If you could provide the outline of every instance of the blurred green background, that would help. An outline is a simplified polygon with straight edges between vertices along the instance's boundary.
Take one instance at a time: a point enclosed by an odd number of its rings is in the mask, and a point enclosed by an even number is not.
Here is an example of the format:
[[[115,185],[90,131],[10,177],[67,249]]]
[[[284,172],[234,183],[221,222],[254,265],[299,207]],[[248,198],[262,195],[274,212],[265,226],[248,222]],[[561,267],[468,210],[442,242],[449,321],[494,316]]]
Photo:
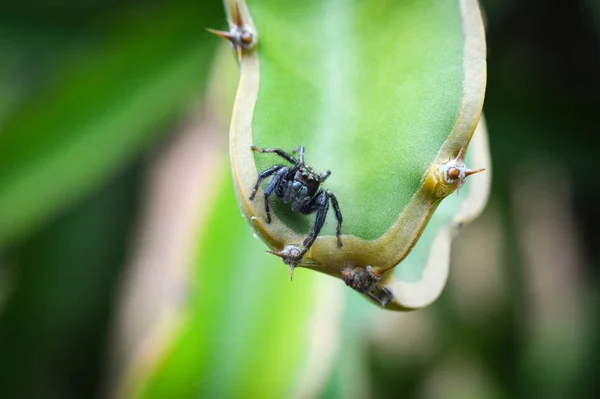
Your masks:
[[[233,236],[249,234],[232,199],[227,173],[227,121],[237,77],[233,55],[203,27],[225,27],[221,1],[89,1],[59,0],[50,2],[14,2],[0,6],[0,398],[90,398],[114,396],[141,326],[152,323],[153,296],[127,300],[127,291],[142,286],[131,283],[142,264],[160,268],[161,260],[182,263],[187,257],[177,243],[192,241],[185,219],[205,219],[214,211],[234,214],[235,222],[223,222]],[[597,118],[600,104],[600,2],[592,0],[552,1],[482,0],[487,29],[488,51],[488,86],[485,105],[493,163],[492,197],[484,215],[465,229],[454,245],[450,282],[439,300],[424,310],[384,320],[365,339],[368,351],[361,368],[369,377],[372,397],[469,397],[599,397],[598,372],[600,365],[600,233],[600,186],[594,174],[599,139]],[[230,305],[211,315],[214,329],[230,327],[235,310]],[[272,282],[275,290],[290,290],[286,268],[281,264]],[[130,314],[140,315],[139,325],[121,334]],[[215,252],[225,239],[201,240]],[[224,59],[229,69],[211,69],[215,59]],[[151,252],[157,242],[164,244],[163,252]],[[186,299],[174,294],[173,306]],[[303,280],[327,278],[301,274]],[[337,396],[328,389],[322,395]],[[195,387],[185,387],[194,396]]]

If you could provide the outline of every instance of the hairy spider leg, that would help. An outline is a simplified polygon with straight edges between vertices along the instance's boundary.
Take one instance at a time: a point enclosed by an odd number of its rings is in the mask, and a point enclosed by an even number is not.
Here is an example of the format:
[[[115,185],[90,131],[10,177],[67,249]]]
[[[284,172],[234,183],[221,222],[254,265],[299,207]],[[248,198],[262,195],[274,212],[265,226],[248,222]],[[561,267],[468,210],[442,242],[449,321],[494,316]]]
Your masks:
[[[286,167],[283,165],[276,165],[259,174],[258,177],[257,181],[249,198],[251,200],[253,200],[256,194],[261,182],[266,178],[280,170],[280,169]]]
[[[329,206],[329,199],[327,195],[327,192],[322,190],[307,204],[299,211],[304,214],[309,214],[317,211],[315,222],[313,229],[303,243],[305,247],[304,253],[311,247],[322,228],[325,222]]]
[[[332,171],[328,170],[326,172],[319,176],[320,180],[320,182],[324,182],[331,174],[331,172]]]
[[[293,151],[293,152],[298,154],[299,165],[300,164],[304,164],[304,154],[305,150],[304,146],[299,146],[298,148]]]
[[[338,221],[336,234],[339,248],[343,246],[341,238],[341,231],[343,219],[342,215],[337,198],[334,194],[328,191],[327,190],[327,195],[331,201],[335,214],[337,221]]]
[[[265,149],[261,149],[257,147],[253,146],[251,146],[251,150],[256,152],[265,153],[274,153],[285,159],[289,162],[295,165],[299,162],[291,155],[284,151],[280,149],[273,149],[269,148]]]
[[[271,219],[269,201],[269,197],[273,191],[277,186],[281,180],[289,171],[289,167],[284,166],[278,171],[269,184],[267,188],[264,193],[264,199],[265,209],[267,217],[267,223],[271,223]]]

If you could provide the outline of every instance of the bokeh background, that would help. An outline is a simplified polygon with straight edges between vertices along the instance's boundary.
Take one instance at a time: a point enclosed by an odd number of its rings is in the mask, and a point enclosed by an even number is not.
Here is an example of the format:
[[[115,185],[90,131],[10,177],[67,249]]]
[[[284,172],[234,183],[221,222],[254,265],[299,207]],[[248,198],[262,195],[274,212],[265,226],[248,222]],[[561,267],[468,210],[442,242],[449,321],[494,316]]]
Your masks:
[[[144,327],[165,317],[184,300],[180,290],[148,294],[160,278],[181,282],[194,240],[190,220],[201,220],[225,206],[238,216],[234,201],[222,200],[218,192],[231,190],[227,175],[227,122],[237,75],[234,58],[223,44],[203,31],[204,26],[224,27],[221,1],[148,0],[142,1],[89,0],[16,1],[0,6],[0,398],[97,398],[115,395],[126,371],[126,359]],[[369,392],[375,397],[461,398],[546,397],[598,397],[600,393],[600,233],[600,186],[597,172],[600,102],[600,1],[483,0],[488,44],[488,86],[485,105],[493,163],[492,195],[485,213],[455,240],[450,281],[440,299],[426,309],[392,320],[369,332],[364,368],[371,382]],[[249,234],[243,223],[236,221],[232,234]],[[204,245],[220,245],[226,238],[205,241]],[[163,265],[172,265],[167,278],[160,272]],[[281,285],[287,284],[285,267],[281,267]],[[160,317],[152,312],[162,306]]]

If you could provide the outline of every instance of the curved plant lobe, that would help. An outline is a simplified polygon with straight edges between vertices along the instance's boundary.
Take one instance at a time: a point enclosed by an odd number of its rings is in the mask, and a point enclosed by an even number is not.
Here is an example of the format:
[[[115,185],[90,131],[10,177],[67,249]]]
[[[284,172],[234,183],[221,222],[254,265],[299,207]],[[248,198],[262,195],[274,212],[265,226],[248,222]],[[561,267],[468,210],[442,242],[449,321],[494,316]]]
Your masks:
[[[405,259],[416,244],[441,200],[459,187],[440,181],[440,168],[467,146],[480,118],[486,82],[485,41],[477,0],[429,0],[400,2],[370,1],[347,2],[311,0],[281,4],[275,0],[256,0],[251,5],[257,24],[253,24],[244,1],[230,0],[229,16],[235,8],[260,37],[256,47],[241,56],[241,75],[230,129],[230,149],[235,188],[242,211],[254,229],[271,249],[280,250],[287,244],[301,245],[314,219],[292,213],[277,201],[273,201],[273,222],[266,223],[262,196],[258,194],[252,202],[248,199],[259,172],[281,160],[262,154],[254,155],[249,146],[276,147],[291,150],[301,145],[306,146],[306,161],[320,171],[333,170],[325,186],[337,195],[344,215],[343,248],[336,245],[334,218],[330,216],[321,234],[300,264],[339,278],[344,268],[371,266],[376,275],[384,275],[386,285],[393,281],[389,271]],[[416,285],[433,299],[440,292],[423,277]],[[411,309],[411,298],[399,300]],[[415,274],[427,275],[428,269]],[[404,298],[395,289],[394,296]]]
[[[485,169],[486,173],[471,181],[461,189],[459,195],[454,195],[442,201],[426,228],[412,252],[400,264],[387,274],[382,284],[386,288],[394,295],[394,300],[386,308],[397,310],[409,310],[421,308],[433,302],[440,294],[446,283],[449,271],[451,242],[453,237],[459,232],[462,226],[478,216],[483,210],[488,199],[491,182],[490,158],[488,144],[486,127],[482,117],[479,123],[470,145],[470,150],[467,161],[470,165]]]

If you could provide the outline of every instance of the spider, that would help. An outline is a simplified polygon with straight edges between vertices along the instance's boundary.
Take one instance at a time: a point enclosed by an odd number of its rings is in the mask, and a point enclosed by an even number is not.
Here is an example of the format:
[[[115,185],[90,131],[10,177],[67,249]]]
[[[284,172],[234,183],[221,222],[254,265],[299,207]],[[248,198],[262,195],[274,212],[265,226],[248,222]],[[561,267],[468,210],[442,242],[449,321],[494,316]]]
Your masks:
[[[330,200],[338,222],[336,235],[338,246],[342,247],[341,233],[342,221],[342,216],[336,196],[327,190],[319,190],[320,185],[332,174],[329,170],[322,174],[315,173],[310,166],[304,164],[304,146],[300,147],[292,152],[297,154],[298,160],[286,152],[280,149],[262,149],[252,146],[251,151],[263,153],[275,153],[289,162],[294,166],[276,165],[260,173],[249,200],[253,200],[262,181],[271,175],[275,175],[264,192],[264,200],[267,223],[271,223],[269,196],[273,193],[283,199],[285,203],[290,204],[292,210],[306,215],[317,212],[314,225],[312,230],[303,242],[305,248],[299,256],[300,260],[315,241],[325,222]]]

